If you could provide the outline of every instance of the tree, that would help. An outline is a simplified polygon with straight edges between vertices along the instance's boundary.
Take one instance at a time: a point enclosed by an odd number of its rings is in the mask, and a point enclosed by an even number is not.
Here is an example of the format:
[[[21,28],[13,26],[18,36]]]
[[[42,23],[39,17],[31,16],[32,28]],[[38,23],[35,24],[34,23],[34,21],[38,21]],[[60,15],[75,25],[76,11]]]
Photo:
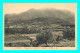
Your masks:
[[[63,37],[68,39],[71,40],[75,38],[75,29],[74,28],[66,27],[63,32]]]
[[[37,38],[38,44],[46,43],[45,44],[47,45],[45,46],[48,46],[47,43],[50,38],[54,36],[52,35],[51,31],[47,30],[45,30],[43,31],[37,35],[36,40]]]

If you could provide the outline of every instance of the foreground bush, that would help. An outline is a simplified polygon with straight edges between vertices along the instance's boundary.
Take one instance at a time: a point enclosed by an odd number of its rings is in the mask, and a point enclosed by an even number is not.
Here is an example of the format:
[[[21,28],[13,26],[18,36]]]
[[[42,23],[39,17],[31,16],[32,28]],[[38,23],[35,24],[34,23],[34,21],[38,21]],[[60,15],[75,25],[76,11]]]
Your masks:
[[[47,47],[47,43],[49,39],[53,37],[53,35],[50,31],[46,30],[44,30],[44,31],[37,35],[36,39],[37,39],[38,44],[42,44],[45,43]]]

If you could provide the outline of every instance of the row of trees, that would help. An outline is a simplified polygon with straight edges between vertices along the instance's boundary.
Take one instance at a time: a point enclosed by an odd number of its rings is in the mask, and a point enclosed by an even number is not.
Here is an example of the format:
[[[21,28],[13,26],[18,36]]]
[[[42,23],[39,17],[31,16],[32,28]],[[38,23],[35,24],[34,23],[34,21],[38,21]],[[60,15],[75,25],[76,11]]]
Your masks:
[[[41,31],[39,30],[34,29],[22,28],[5,28],[5,33],[8,34],[12,34],[19,33],[24,34],[25,33],[29,34],[38,33]]]

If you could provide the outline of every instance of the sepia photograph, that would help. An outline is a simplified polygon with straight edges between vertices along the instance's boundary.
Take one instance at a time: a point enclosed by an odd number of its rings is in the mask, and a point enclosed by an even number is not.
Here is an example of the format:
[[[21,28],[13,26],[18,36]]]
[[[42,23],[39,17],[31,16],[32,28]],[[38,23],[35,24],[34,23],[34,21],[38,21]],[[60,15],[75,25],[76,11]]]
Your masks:
[[[3,3],[3,49],[6,50],[77,50],[77,4],[75,3]]]

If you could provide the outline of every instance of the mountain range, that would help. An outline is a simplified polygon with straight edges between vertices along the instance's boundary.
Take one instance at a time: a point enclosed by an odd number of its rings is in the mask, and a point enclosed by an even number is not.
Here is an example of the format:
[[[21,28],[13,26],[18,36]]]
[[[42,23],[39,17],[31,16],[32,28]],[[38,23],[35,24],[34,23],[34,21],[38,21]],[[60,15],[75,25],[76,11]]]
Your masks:
[[[58,24],[74,24],[75,22],[75,17],[74,13],[71,12],[67,10],[61,10],[50,8],[52,9],[32,9],[34,8],[30,9],[24,12],[18,14],[14,13],[16,14],[6,14],[5,16],[5,20],[7,20],[9,24],[10,23],[17,24],[15,23],[19,24],[23,23],[27,24],[31,24],[35,22],[35,24],[37,24],[41,22],[42,23],[47,24],[45,23]]]

